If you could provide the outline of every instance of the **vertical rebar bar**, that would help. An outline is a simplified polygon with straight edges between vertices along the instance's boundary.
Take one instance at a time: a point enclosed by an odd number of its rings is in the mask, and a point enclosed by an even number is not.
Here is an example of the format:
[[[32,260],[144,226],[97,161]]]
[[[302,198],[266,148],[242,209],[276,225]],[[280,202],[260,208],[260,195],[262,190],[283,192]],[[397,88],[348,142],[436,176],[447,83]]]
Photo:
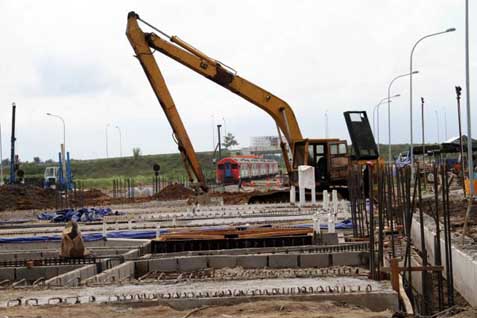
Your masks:
[[[440,225],[439,208],[438,173],[438,168],[434,162],[433,166],[434,184],[434,201],[435,199],[434,206],[434,214],[436,229],[436,235],[434,245],[435,243],[435,260],[434,262],[436,266],[441,266],[442,264],[441,248],[440,239]],[[443,281],[442,272],[438,270],[437,274],[438,288],[438,292],[439,310],[442,311],[444,303],[443,298]]]

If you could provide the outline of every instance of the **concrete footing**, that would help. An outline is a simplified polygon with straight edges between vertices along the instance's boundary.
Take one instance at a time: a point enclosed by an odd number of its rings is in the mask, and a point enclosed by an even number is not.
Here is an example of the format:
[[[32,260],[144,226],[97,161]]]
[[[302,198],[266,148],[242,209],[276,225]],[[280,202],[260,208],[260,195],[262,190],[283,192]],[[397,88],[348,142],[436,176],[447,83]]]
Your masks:
[[[148,272],[189,272],[209,268],[216,269],[228,267],[240,267],[248,269],[259,268],[295,268],[299,267],[308,268],[323,268],[331,266],[358,266],[368,264],[368,252],[339,252],[337,253],[326,253],[288,254],[284,253],[251,255],[209,255],[185,257],[184,256],[155,258],[151,258],[135,261],[136,277],[140,277]]]
[[[477,286],[475,282],[477,281],[477,250],[473,241],[466,245],[462,245],[462,237],[459,238],[453,235],[452,242],[453,276],[455,289],[473,306],[477,306]],[[428,263],[435,265],[435,247],[437,243],[435,225],[434,219],[425,214],[424,223],[424,235],[425,243],[428,255]],[[419,249],[421,248],[420,221],[416,215],[413,220],[411,233],[413,240],[414,246]],[[445,252],[444,235],[442,231],[441,236],[441,243],[442,263],[445,268]],[[445,229],[441,223],[440,229]],[[444,277],[446,273],[444,270]]]
[[[350,304],[366,308],[372,311],[383,311],[388,310],[392,312],[399,310],[398,296],[394,291],[379,292],[346,294],[325,294],[313,295],[275,296],[232,297],[210,298],[181,299],[161,300],[157,303],[166,305],[179,310],[198,308],[204,306],[219,306],[234,305],[247,302],[262,301],[266,301],[272,299],[279,301],[285,300],[296,301],[311,301],[315,302],[334,301]]]

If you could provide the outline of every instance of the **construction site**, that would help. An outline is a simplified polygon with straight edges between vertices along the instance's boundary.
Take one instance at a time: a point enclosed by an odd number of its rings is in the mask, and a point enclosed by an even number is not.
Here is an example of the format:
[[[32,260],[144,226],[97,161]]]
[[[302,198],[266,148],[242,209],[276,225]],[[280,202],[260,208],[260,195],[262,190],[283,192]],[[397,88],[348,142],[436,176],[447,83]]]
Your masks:
[[[385,98],[372,111],[372,121],[368,119],[368,109],[352,107],[337,112],[344,129],[335,137],[328,137],[328,109],[324,136],[318,132],[311,138],[302,134],[304,125],[287,102],[238,74],[236,70],[175,35],[170,36],[147,17],[148,12],[123,12],[124,40],[129,42],[135,69],[142,79],[141,85],[154,92],[146,101],[163,111],[177,151],[171,161],[148,160],[148,176],[136,176],[130,171],[139,163],[140,151],[133,149],[133,158],[110,164],[126,172],[120,176],[115,174],[102,185],[82,179],[78,161],[73,159],[66,144],[64,118],[47,112],[63,122],[63,139],[56,159],[42,165],[42,176],[33,175],[19,158],[29,146],[17,134],[28,128],[16,122],[21,103],[12,103],[9,157],[4,164],[0,140],[0,317],[172,317],[183,318],[206,317],[334,317],[383,318],[387,317],[464,318],[477,317],[477,209],[475,202],[474,162],[477,143],[472,137],[470,127],[463,134],[460,109],[462,89],[456,86],[452,97],[458,108],[459,136],[435,143],[424,141],[424,116],[422,120],[422,144],[413,144],[411,114],[411,141],[405,145],[406,152],[391,151],[391,127],[387,146],[381,142],[375,123],[375,111],[381,103],[388,103],[399,94]],[[182,73],[169,82],[161,64],[164,59],[169,59],[230,94],[239,97],[265,113],[276,129],[276,136],[254,136],[255,143],[241,151],[234,149],[233,135],[222,133],[224,122],[213,127],[218,139],[209,158],[195,150],[193,143],[196,132],[187,128],[170,91]],[[180,162],[181,177],[163,177],[172,170],[169,161]],[[106,155],[100,169],[106,170],[108,162],[108,123],[106,127]],[[411,108],[413,67],[411,54],[411,71],[394,79],[411,76]],[[467,114],[470,124],[470,103],[466,94]],[[437,34],[454,32],[453,28]],[[423,117],[425,101],[421,98]]]

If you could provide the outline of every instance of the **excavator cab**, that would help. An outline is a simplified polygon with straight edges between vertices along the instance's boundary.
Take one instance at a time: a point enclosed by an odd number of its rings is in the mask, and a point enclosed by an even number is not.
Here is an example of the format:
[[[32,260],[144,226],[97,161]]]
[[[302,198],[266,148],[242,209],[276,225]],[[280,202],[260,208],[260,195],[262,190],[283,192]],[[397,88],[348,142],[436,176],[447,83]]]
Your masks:
[[[348,169],[349,159],[346,141],[337,139],[306,139],[295,142],[293,149],[293,169],[294,171],[292,180],[295,185],[298,181],[297,169],[301,165],[309,165],[315,167],[315,178],[317,188],[321,190],[329,188],[331,185],[336,186],[345,186],[347,182]]]

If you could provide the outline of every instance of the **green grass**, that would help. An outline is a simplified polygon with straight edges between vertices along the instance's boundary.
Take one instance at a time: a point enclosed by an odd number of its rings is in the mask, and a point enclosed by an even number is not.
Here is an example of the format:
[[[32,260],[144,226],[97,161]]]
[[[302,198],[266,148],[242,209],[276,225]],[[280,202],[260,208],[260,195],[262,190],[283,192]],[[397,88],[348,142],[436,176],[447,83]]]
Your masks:
[[[92,187],[96,188],[107,189],[112,187],[113,179],[133,177],[137,184],[151,184],[154,173],[152,167],[155,162],[161,165],[161,176],[169,180],[178,180],[186,178],[187,175],[180,156],[177,152],[173,154],[143,155],[136,159],[129,157],[86,160],[72,160],[71,163],[73,175],[76,181],[80,181],[88,188]],[[22,163],[21,167],[25,172],[26,179],[35,180],[41,180],[46,167],[56,165],[56,163]],[[212,162],[213,156],[213,152],[199,152],[197,154],[204,173],[207,179],[211,180],[215,180],[215,167]],[[393,156],[396,156],[400,152],[408,150],[409,146],[405,144],[392,145]],[[387,159],[387,145],[381,145],[381,152]],[[8,166],[3,173],[8,177]],[[284,163],[281,161],[281,167],[283,171],[285,170]],[[224,153],[223,156],[228,156],[228,153]]]
[[[158,163],[161,167],[160,175],[169,180],[178,180],[186,178],[187,174],[183,166],[180,154],[143,155],[136,159],[129,157],[101,159],[87,160],[71,160],[71,167],[75,180],[80,181],[87,187],[107,188],[111,188],[113,179],[121,178],[134,177],[136,184],[142,183],[146,184],[150,184],[154,175],[152,167],[154,163]],[[56,165],[56,163],[22,163],[21,166],[25,173],[26,179],[38,179],[42,177],[46,167]],[[215,178],[215,173],[214,166],[212,162],[213,156],[213,152],[199,152],[197,154],[206,178]],[[8,166],[4,171],[5,175],[9,174]]]

